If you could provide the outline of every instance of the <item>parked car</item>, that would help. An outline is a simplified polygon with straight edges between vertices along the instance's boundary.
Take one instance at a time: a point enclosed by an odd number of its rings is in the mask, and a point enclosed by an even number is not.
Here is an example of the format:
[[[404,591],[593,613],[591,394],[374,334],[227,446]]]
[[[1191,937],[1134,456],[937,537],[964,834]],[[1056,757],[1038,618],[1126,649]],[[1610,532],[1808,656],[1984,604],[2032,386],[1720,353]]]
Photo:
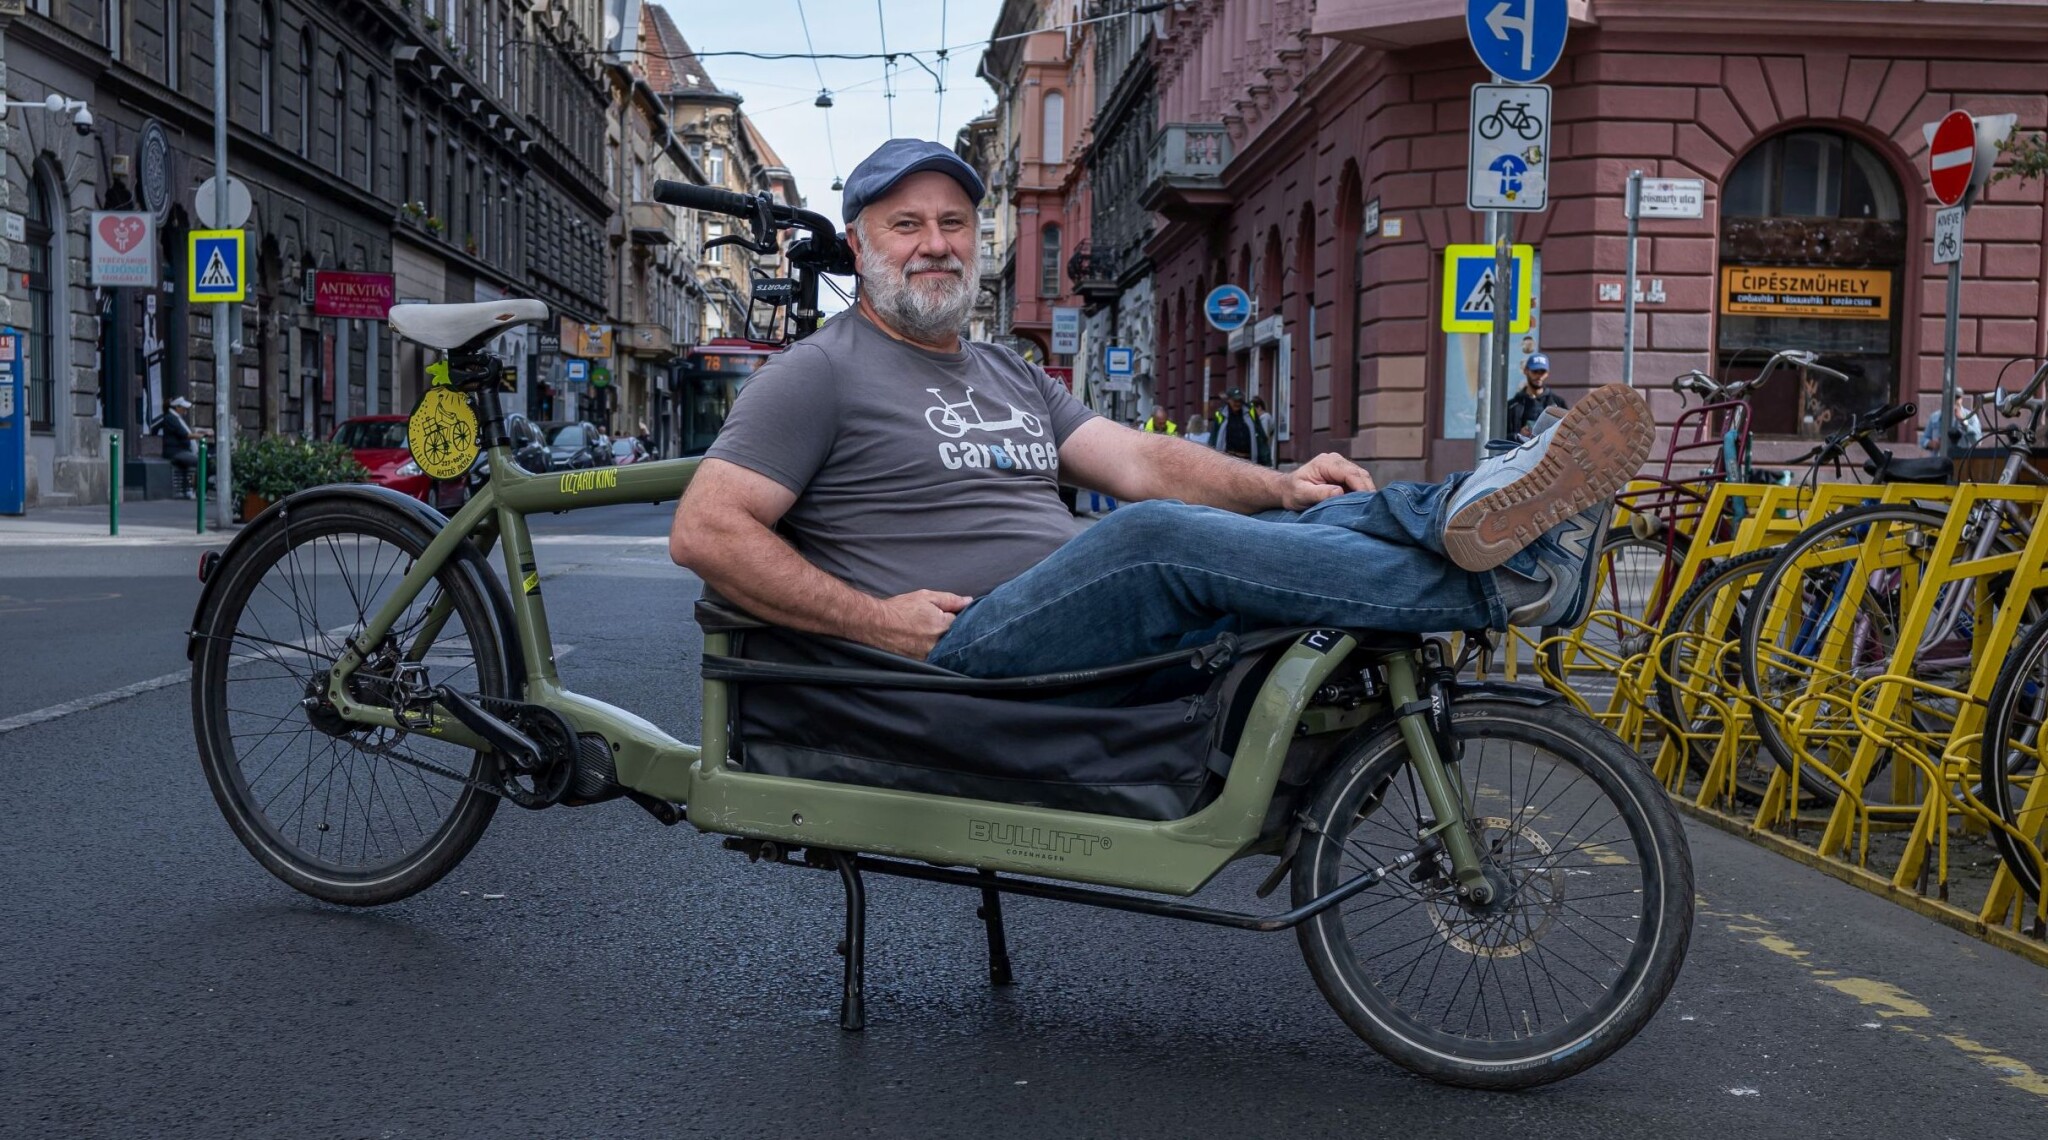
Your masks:
[[[613,465],[609,448],[604,445],[602,433],[589,421],[558,421],[540,424],[546,436],[549,453],[549,470],[565,470]]]
[[[613,440],[611,444],[611,453],[615,465],[628,465],[650,461],[654,458],[637,438],[621,437]]]
[[[436,480],[424,472],[413,460],[407,439],[407,415],[388,414],[352,417],[337,426],[332,440],[351,449],[357,461],[370,472],[372,482],[438,506],[446,506],[449,501],[460,502],[466,493],[464,479]]]
[[[519,412],[505,416],[506,430],[514,451],[514,460],[519,467],[530,473],[545,473],[552,469],[546,436],[541,427]],[[490,478],[489,454],[480,453],[466,480],[464,499],[482,486]]]

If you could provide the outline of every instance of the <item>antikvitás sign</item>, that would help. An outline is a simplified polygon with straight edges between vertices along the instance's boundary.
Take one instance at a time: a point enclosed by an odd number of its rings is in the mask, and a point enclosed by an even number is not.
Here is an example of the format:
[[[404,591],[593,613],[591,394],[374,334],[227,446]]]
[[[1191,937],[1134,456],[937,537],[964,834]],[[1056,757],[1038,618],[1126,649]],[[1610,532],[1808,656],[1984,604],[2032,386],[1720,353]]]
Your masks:
[[[361,319],[386,319],[395,299],[395,277],[387,274],[329,271],[318,271],[315,276],[314,304],[316,316]]]
[[[1732,315],[1789,316],[1876,320],[1889,319],[1891,313],[1892,271],[1809,267],[1752,267],[1728,266],[1722,272],[1721,312]]]

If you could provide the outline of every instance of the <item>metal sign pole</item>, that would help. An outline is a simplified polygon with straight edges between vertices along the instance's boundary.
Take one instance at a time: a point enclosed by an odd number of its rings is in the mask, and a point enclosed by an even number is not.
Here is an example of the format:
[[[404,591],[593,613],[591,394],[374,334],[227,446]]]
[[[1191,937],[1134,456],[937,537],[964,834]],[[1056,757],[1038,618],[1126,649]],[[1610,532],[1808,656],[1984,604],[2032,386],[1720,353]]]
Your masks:
[[[1510,332],[1512,308],[1519,299],[1519,284],[1515,280],[1513,255],[1514,214],[1496,211],[1494,272],[1495,277],[1492,345],[1493,355],[1487,366],[1490,377],[1487,412],[1494,436],[1507,438],[1506,409],[1509,385]]]
[[[1643,175],[1640,169],[1632,170],[1628,178],[1625,200],[1625,214],[1628,222],[1624,308],[1625,317],[1622,347],[1622,377],[1624,384],[1633,387],[1637,277],[1638,273],[1638,238],[1642,180]]]
[[[1478,358],[1472,362],[1474,379],[1475,460],[1484,460],[1488,453],[1486,443],[1494,438],[1497,425],[1492,415],[1491,380],[1495,344],[1499,327],[1497,319],[1486,331],[1478,334]],[[1488,211],[1485,215],[1484,238],[1489,245],[1497,245],[1500,215],[1499,211]],[[1498,311],[1498,285],[1496,280],[1496,316]]]
[[[1940,420],[1943,445],[1940,453],[1953,458],[1959,449],[1961,430],[1956,418],[1957,376],[1957,333],[1961,275],[1959,259],[1949,262],[1944,333],[1943,380]]]
[[[214,304],[213,337],[215,362],[216,436],[219,448],[217,483],[218,527],[225,530],[232,520],[232,443],[235,395],[228,352],[231,339],[228,328],[230,304],[223,302]],[[229,181],[227,165],[227,140],[229,83],[215,82],[215,159],[215,221],[224,225],[229,219]],[[214,76],[229,75],[225,0],[213,0]],[[238,275],[246,272],[246,256],[235,271]],[[197,489],[198,498],[204,499],[204,485]]]

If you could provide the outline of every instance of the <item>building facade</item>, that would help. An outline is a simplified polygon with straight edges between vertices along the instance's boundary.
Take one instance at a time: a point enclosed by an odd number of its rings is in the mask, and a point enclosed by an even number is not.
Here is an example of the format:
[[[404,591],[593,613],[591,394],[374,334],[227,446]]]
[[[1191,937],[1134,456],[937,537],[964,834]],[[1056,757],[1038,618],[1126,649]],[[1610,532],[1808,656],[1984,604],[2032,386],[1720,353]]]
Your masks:
[[[1513,347],[1546,351],[1563,394],[1620,379],[1626,234],[1623,199],[1628,172],[1705,181],[1705,217],[1642,222],[1635,372],[1666,423],[1680,410],[1664,381],[1695,366],[1730,376],[1753,371],[1772,348],[1810,348],[1851,381],[1777,385],[1755,398],[1758,433],[1788,440],[1825,432],[1849,414],[1893,398],[1938,406],[1944,271],[1932,265],[1923,126],[1952,108],[2017,114],[2023,131],[2048,123],[2040,79],[2048,56],[2048,4],[1892,3],[1852,0],[1667,4],[1636,0],[1573,0],[1574,29],[1556,71],[1548,210],[1519,217],[1515,238],[1535,247],[1534,328]],[[1486,79],[1464,38],[1460,3],[1366,0],[1198,0],[1167,13],[1158,49],[1161,137],[1147,198],[1165,221],[1149,247],[1158,266],[1163,400],[1182,415],[1226,382],[1258,387],[1282,411],[1282,461],[1333,448],[1370,462],[1381,478],[1445,474],[1472,461],[1477,337],[1441,331],[1446,245],[1481,240],[1481,217],[1464,208],[1469,87]],[[2042,185],[2001,181],[1970,213],[1963,266],[1960,380],[1965,391],[1986,391],[2007,358],[2044,353]],[[1757,299],[1743,285],[1779,269],[1828,289],[1861,289],[1871,302],[1845,317]],[[1225,338],[1203,324],[1201,298],[1222,281],[1245,286],[1260,305],[1256,334]]]
[[[1153,216],[1142,201],[1151,149],[1156,135],[1157,104],[1151,48],[1160,19],[1156,13],[1124,14],[1086,24],[1080,50],[1088,52],[1093,62],[1093,96],[1076,166],[1081,170],[1090,210],[1089,236],[1074,249],[1067,266],[1073,290],[1082,299],[1084,342],[1090,349],[1077,368],[1079,386],[1098,410],[1119,420],[1134,421],[1151,413],[1156,399],[1156,317],[1150,258],[1146,248],[1153,233]],[[1106,350],[1113,346],[1130,350],[1129,375],[1108,375]]]

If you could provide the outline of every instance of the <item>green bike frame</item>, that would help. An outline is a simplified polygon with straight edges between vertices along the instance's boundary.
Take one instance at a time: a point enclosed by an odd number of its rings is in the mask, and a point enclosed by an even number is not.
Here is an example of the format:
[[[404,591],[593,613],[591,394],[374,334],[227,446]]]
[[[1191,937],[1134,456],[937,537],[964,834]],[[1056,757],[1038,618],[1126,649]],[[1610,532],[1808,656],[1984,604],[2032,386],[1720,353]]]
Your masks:
[[[1357,646],[1353,638],[1330,630],[1305,635],[1284,651],[1254,698],[1220,796],[1188,818],[1157,822],[751,773],[728,764],[728,685],[704,682],[702,747],[680,742],[639,716],[566,689],[558,674],[526,515],[631,503],[653,504],[678,499],[698,466],[694,458],[546,474],[526,473],[503,446],[490,448],[491,477],[436,537],[331,670],[327,696],[342,717],[353,723],[405,729],[486,751],[491,747],[438,705],[401,723],[395,710],[352,699],[347,679],[466,541],[497,549],[510,590],[512,626],[501,640],[522,657],[525,701],[551,708],[582,733],[600,734],[613,748],[618,779],[625,787],[686,806],[688,821],[700,830],[794,846],[856,852],[1177,895],[1189,895],[1256,844],[1291,741],[1306,731],[1338,731],[1399,709],[1401,731],[1460,883],[1471,886],[1483,877],[1456,781],[1440,756],[1420,703],[1415,657],[1391,652],[1385,659],[1385,698],[1342,713],[1321,709],[1305,720],[1314,693]],[[445,598],[431,612],[405,657],[420,661],[453,607]],[[730,637],[716,632],[705,637],[705,654],[727,654]]]

